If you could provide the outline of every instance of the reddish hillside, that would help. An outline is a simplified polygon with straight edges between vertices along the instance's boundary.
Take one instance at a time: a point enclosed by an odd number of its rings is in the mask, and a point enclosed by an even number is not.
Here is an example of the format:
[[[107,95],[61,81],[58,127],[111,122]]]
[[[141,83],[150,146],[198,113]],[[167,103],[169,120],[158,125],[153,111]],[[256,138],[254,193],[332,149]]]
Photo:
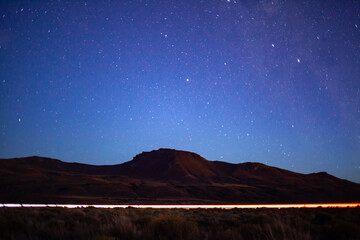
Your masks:
[[[7,159],[0,159],[0,202],[26,202],[31,203],[48,202],[67,203],[71,202],[92,204],[99,203],[270,203],[323,202],[360,202],[360,184],[337,178],[326,173],[301,174],[258,163],[251,163],[233,164],[217,161],[209,161],[194,153],[169,149],[160,149],[155,151],[140,153],[131,161],[121,164],[109,166],[98,166],[75,163],[68,163],[53,159],[38,157]]]
[[[146,179],[150,179],[166,181],[188,182],[206,181],[217,174],[212,171],[212,166],[211,162],[194,153],[168,149],[160,149],[156,151],[144,152],[134,157],[132,161],[127,162],[122,165],[121,174],[128,176]]]

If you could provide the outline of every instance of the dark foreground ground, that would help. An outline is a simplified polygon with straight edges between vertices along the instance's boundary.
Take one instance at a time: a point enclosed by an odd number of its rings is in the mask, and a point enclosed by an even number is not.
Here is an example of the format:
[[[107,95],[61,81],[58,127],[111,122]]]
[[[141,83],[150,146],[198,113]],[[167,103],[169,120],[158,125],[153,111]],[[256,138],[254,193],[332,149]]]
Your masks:
[[[305,239],[360,239],[360,208],[344,209],[329,208],[305,209],[234,209],[230,210],[212,209],[194,209],[190,210],[180,209],[96,209],[92,208],[74,209],[52,208],[0,208],[0,239],[116,239],[184,239],[292,239],[296,240]]]

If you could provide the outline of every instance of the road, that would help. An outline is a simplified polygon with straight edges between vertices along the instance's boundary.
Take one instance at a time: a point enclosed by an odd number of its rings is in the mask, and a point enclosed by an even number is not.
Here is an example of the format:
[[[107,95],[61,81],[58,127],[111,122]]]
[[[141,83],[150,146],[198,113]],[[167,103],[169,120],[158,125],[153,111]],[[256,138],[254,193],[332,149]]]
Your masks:
[[[179,208],[184,209],[191,209],[202,208],[209,209],[214,208],[227,209],[240,208],[244,209],[268,208],[316,208],[321,207],[326,208],[330,207],[345,208],[349,207],[351,208],[360,207],[360,203],[332,203],[298,204],[262,204],[240,205],[96,205],[74,204],[25,204],[5,203],[1,203],[0,207],[33,207],[31,208],[38,207],[52,207],[75,208],[84,208],[88,207],[101,208],[126,208],[130,207],[137,208],[148,208],[171,209]]]

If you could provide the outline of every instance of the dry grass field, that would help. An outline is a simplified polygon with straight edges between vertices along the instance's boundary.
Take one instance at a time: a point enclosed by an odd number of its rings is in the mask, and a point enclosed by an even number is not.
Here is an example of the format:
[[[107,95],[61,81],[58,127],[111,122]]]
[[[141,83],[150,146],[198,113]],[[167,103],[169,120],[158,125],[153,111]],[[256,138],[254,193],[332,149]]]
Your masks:
[[[84,208],[73,209],[59,208],[0,208],[0,239],[85,239],[102,240],[119,239],[123,240],[138,239],[172,239],[176,240],[199,239],[288,239],[298,240],[303,239],[360,239],[360,208],[347,208],[343,209],[333,208],[301,209],[233,209],[229,210],[215,209],[137,209],[133,208],[121,209],[106,209]]]

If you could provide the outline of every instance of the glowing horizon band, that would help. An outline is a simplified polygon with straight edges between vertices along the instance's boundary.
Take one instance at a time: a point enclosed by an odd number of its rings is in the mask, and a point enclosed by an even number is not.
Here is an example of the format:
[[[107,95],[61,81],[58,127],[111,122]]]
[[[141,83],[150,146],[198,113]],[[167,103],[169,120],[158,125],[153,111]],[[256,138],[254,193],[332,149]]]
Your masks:
[[[327,208],[347,208],[347,207],[351,208],[360,207],[360,203],[327,203],[295,204],[260,204],[230,205],[138,205],[134,204],[124,205],[110,205],[72,204],[30,204],[8,203],[0,203],[0,207],[8,207],[12,208],[19,207],[51,207],[74,208],[85,208],[89,207],[100,208],[146,208],[169,209],[194,209],[198,208],[209,209],[213,208],[226,209],[230,209],[239,208],[243,209],[270,208],[316,208],[320,207]]]

